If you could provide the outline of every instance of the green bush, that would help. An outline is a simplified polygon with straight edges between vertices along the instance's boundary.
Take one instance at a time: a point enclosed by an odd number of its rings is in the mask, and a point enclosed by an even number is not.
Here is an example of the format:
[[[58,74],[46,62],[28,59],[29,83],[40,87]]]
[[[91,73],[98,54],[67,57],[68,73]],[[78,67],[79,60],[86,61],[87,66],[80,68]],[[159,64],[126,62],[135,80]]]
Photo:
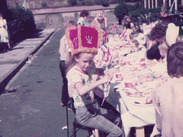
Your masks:
[[[150,21],[155,21],[159,18],[161,9],[160,7],[158,8],[154,8],[149,10],[150,14],[151,12]]]
[[[102,4],[102,6],[106,7],[109,6],[108,0],[101,0]]]
[[[140,3],[136,3],[135,5],[127,5],[128,9],[128,13],[131,17],[132,21],[134,21],[135,22],[140,20],[140,22],[144,22],[155,21],[158,19],[161,8],[147,9],[143,7]]]
[[[130,5],[128,4],[127,6],[127,4],[123,2],[119,4],[115,7],[114,12],[115,15],[118,19],[120,26],[122,20],[125,15],[129,15],[131,17],[132,21],[137,22],[137,21],[141,22],[145,22],[154,21],[158,20],[159,16],[159,15],[161,8],[147,9],[142,6],[141,3],[137,3],[134,5]]]
[[[129,11],[129,15],[132,17],[143,17],[150,12],[148,11],[150,10],[143,8],[137,8],[139,9]]]
[[[24,8],[25,7],[19,6],[17,3],[16,7],[12,8],[11,8],[9,13],[10,13],[8,20],[8,25],[11,41],[12,38],[22,37],[19,39],[27,37],[33,34],[36,29],[36,25],[35,24],[33,15],[31,11]]]
[[[88,3],[83,0],[76,0],[76,5],[81,6],[87,4],[85,3]]]
[[[48,8],[48,6],[46,2],[42,2],[41,5],[42,8]]]
[[[121,3],[115,7],[114,12],[115,15],[118,19],[119,24],[121,25],[121,22],[123,18],[127,13],[128,15],[128,7],[125,3]]]
[[[77,0],[68,0],[68,4],[71,6],[77,5]]]
[[[118,0],[119,3],[125,3],[127,1],[125,0]]]

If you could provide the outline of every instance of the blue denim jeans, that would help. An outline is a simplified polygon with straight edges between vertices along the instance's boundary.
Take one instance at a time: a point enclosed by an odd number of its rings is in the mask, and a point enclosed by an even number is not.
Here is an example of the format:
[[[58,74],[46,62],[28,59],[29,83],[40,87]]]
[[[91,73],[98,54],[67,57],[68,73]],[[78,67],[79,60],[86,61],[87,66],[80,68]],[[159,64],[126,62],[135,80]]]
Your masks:
[[[103,132],[107,134],[107,137],[119,137],[124,136],[124,134],[123,129],[122,129],[117,125],[120,123],[115,123],[116,116],[115,113],[112,112],[114,111],[108,110],[104,108],[99,107],[97,104],[94,103],[87,106],[81,107],[76,108],[76,119],[78,122],[79,123],[84,126],[96,129],[98,129]]]

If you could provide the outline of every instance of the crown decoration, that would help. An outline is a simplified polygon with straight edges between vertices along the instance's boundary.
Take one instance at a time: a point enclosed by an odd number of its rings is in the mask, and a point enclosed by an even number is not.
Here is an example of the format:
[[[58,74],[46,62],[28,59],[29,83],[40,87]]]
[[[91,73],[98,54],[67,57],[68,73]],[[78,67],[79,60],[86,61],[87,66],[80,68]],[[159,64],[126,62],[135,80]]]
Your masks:
[[[88,44],[92,44],[92,38],[94,37],[90,36],[92,37],[88,36],[85,36],[86,39]]]
[[[101,30],[97,26],[93,26],[89,27],[78,25],[77,27],[73,26],[68,28],[66,31],[66,35],[69,45],[70,46],[72,55],[74,55],[82,52],[91,53],[97,54],[98,52],[98,48],[102,43],[102,34]]]

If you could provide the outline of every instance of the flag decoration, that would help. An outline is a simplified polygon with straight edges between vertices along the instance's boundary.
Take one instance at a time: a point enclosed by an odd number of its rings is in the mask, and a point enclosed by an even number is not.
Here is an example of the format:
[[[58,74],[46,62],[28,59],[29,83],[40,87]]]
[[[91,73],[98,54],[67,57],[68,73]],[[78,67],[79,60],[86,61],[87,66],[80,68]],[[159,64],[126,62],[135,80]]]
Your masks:
[[[115,25],[115,23],[112,27],[111,31],[109,32],[113,33],[116,33],[117,31],[118,25]]]
[[[125,29],[124,31],[123,29],[120,36],[119,37],[121,41],[122,39],[126,41],[127,39],[126,38],[126,34],[127,30]]]
[[[104,43],[107,43],[107,38],[109,34],[105,29],[104,35],[103,33]]]

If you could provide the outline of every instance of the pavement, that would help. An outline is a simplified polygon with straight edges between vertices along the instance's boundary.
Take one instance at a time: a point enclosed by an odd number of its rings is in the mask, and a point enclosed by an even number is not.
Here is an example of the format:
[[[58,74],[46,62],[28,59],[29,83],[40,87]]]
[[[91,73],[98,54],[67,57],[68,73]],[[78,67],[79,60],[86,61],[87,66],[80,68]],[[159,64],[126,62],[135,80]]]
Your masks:
[[[44,44],[50,37],[55,31],[57,29],[51,28],[47,29],[45,29],[37,33],[35,37],[29,38],[26,39],[18,43],[9,51],[2,53],[0,53],[0,94],[3,93],[8,83],[15,75],[21,68],[25,63],[29,63],[31,58]]]

